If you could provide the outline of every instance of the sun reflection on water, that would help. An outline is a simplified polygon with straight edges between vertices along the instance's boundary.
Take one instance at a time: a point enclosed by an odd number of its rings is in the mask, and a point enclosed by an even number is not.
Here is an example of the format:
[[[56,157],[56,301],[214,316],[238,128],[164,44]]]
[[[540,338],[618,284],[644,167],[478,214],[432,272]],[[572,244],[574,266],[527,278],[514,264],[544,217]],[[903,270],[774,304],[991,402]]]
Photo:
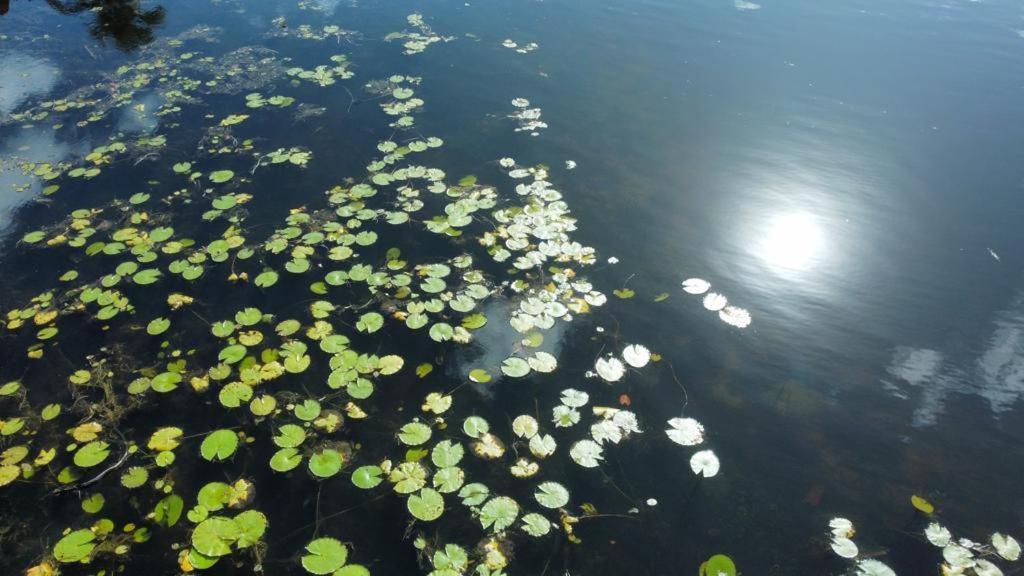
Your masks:
[[[816,220],[810,213],[800,211],[781,214],[774,217],[769,221],[765,236],[758,249],[759,256],[774,268],[792,270],[801,270],[809,268],[824,247],[824,238],[821,228]]]

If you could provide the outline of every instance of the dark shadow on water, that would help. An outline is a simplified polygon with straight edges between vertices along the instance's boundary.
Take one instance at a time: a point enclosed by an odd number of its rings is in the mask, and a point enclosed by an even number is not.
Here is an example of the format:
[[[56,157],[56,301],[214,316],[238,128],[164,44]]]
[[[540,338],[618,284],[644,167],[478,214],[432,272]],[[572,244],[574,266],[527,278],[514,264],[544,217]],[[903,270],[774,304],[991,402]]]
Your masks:
[[[93,19],[88,28],[91,35],[102,44],[112,41],[122,51],[131,52],[152,42],[156,37],[155,28],[163,24],[166,16],[166,9],[161,5],[146,10],[142,6],[140,0],[44,0],[52,9],[63,15],[76,15],[84,13],[93,13]],[[0,15],[6,15],[9,10],[10,0],[0,0]]]

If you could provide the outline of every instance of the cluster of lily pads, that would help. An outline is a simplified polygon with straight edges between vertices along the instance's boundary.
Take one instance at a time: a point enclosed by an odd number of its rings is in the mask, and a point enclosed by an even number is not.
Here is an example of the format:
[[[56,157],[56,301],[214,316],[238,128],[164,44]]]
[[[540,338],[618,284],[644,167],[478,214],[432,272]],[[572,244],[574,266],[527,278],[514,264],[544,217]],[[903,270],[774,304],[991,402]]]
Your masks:
[[[508,115],[508,117],[516,120],[518,125],[515,129],[516,132],[528,132],[532,136],[539,136],[539,131],[548,127],[547,123],[541,120],[542,110],[537,107],[530,107],[530,101],[525,98],[517,97],[511,101],[512,105],[518,110],[512,114]]]
[[[942,561],[938,568],[941,574],[949,576],[1001,576],[1005,573],[994,561],[1017,562],[1021,556],[1021,544],[1012,536],[996,532],[989,537],[987,544],[966,538],[956,538],[948,528],[932,519],[935,512],[934,505],[917,495],[912,495],[911,505],[930,521],[923,530],[924,540],[941,550]],[[853,572],[859,576],[896,576],[896,572],[873,554],[867,555],[862,553],[854,538],[857,533],[853,522],[846,518],[837,517],[830,520],[831,549],[836,555],[853,563]]]
[[[709,292],[711,285],[708,281],[700,278],[690,278],[682,281],[682,288],[686,293],[694,295],[705,295],[702,302],[705,309],[713,312],[717,312],[720,319],[727,324],[740,328],[745,328],[751,324],[751,315],[746,309],[728,304],[727,297],[717,292]]]
[[[505,39],[502,43],[503,47],[515,50],[517,53],[524,54],[531,52],[539,48],[538,44],[534,42],[525,43],[521,45],[511,39]]]
[[[205,571],[223,562],[263,570],[272,524],[255,489],[261,474],[239,473],[234,462],[260,455],[268,473],[288,478],[298,493],[346,477],[357,489],[394,494],[404,501],[414,545],[436,574],[502,575],[518,540],[558,537],[580,544],[575,527],[595,511],[558,480],[560,457],[584,468],[599,468],[615,445],[642,432],[637,414],[601,401],[610,389],[584,390],[587,380],[564,389],[547,425],[539,415],[519,414],[504,431],[473,411],[472,388],[451,382],[425,394],[419,414],[410,417],[391,410],[386,382],[408,373],[411,358],[388,347],[397,332],[443,350],[468,343],[490,322],[502,322],[521,338],[498,363],[474,366],[463,379],[481,386],[497,379],[549,378],[558,368],[558,356],[541,348],[545,332],[607,304],[607,297],[582,275],[596,260],[596,250],[573,239],[577,221],[543,165],[524,166],[509,157],[497,161],[511,182],[485,185],[474,174],[452,179],[432,162],[444,141],[417,131],[415,115],[427,105],[416,93],[422,78],[401,74],[364,83],[392,132],[378,142],[364,173],[325,189],[321,201],[295,206],[275,226],[251,227],[250,208],[262,201],[256,178],[266,170],[299,170],[319,160],[315,150],[236,136],[257,114],[276,114],[297,100],[274,80],[310,81],[327,89],[354,76],[346,55],[332,57],[333,64],[307,69],[265,52],[241,49],[227,54],[220,70],[211,56],[180,51],[186,42],[202,40],[212,29],[198,28],[144,51],[140,60],[116,70],[117,86],[98,83],[16,113],[15,122],[74,121],[96,127],[141,90],[160,90],[165,102],[155,114],[176,115],[211,93],[230,95],[243,112],[211,115],[193,147],[173,121],[135,138],[112,138],[74,163],[22,166],[24,173],[53,183],[43,192],[60,204],[62,185],[82,186],[123,166],[162,161],[171,193],[154,179],[128,195],[70,209],[66,216],[21,236],[16,251],[26,256],[51,253],[67,267],[51,274],[56,284],[4,307],[4,337],[31,361],[60,357],[67,397],[43,396],[31,371],[0,386],[0,489],[32,489],[50,499],[80,496],[84,517],[68,526],[29,571],[32,576],[50,576],[61,566],[87,564],[99,570],[120,569],[136,545],[156,539],[176,555],[181,572]],[[349,561],[350,547],[335,536],[314,534],[296,558],[307,573],[362,576],[370,569]],[[150,423],[137,417],[147,410],[170,411],[183,406],[202,406],[208,426]],[[399,33],[409,54],[442,40],[415,14],[408,21],[417,31]],[[81,341],[71,359],[61,343],[82,328],[100,331],[110,345]],[[626,363],[639,370],[655,357],[645,346],[631,345],[621,353]],[[200,467],[221,468],[225,479],[195,486],[183,481]],[[363,429],[397,420],[390,441],[370,440]],[[626,376],[611,360],[602,358],[596,372],[611,382]],[[225,309],[205,302],[211,290],[225,292],[236,307]],[[425,381],[444,360],[431,359],[416,365],[415,376]],[[299,306],[279,302],[298,285],[309,292]],[[442,243],[425,256],[410,239],[438,238]],[[260,77],[241,69],[245,62],[261,63],[268,72]],[[520,118],[530,130],[542,128],[537,111]],[[451,516],[473,518],[477,536],[460,526]],[[448,431],[451,418],[461,419],[461,434]],[[487,316],[493,301],[508,315]]]
[[[423,16],[417,12],[407,16],[407,22],[412,29],[390,33],[384,39],[388,41],[397,40],[403,40],[404,54],[411,55],[422,53],[432,44],[439,42],[450,42],[454,37],[443,36],[433,31],[431,27],[425,23]]]

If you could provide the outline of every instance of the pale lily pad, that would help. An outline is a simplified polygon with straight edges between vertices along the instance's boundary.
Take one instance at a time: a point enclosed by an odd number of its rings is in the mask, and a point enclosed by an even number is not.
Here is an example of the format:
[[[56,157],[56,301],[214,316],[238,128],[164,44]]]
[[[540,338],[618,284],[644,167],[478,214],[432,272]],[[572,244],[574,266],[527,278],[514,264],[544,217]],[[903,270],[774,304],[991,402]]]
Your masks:
[[[554,509],[560,508],[566,505],[569,500],[569,492],[564,486],[556,482],[548,481],[540,484],[534,496],[538,503],[547,508]]]
[[[1005,559],[1011,561],[1017,561],[1021,555],[1021,546],[1017,540],[1011,536],[1005,535],[998,533],[994,533],[991,538],[991,542],[993,547],[1000,556]]]
[[[703,450],[693,454],[690,460],[690,465],[693,472],[699,476],[710,477],[716,476],[720,468],[720,462],[712,450]]]
[[[682,284],[683,290],[690,294],[698,295],[706,293],[710,287],[710,283],[705,280],[698,278],[692,278],[685,280]]]
[[[625,368],[621,361],[613,357],[599,358],[595,363],[595,371],[604,380],[610,382],[615,382],[621,379],[625,373]]]
[[[490,499],[481,509],[480,514],[480,522],[484,529],[491,529],[495,532],[500,532],[511,526],[515,522],[520,510],[519,505],[512,499],[506,496],[498,496]]]
[[[581,440],[570,446],[570,456],[578,465],[588,468],[597,467],[603,458],[603,450],[601,446],[592,440]]]
[[[507,376],[512,377],[522,377],[526,375],[530,372],[530,365],[525,359],[513,356],[505,359],[501,367],[502,372]]]
[[[634,344],[625,347],[623,351],[622,356],[626,363],[635,368],[641,368],[647,365],[651,359],[651,352],[645,347],[638,344]]]
[[[418,446],[428,441],[431,436],[431,428],[425,424],[418,422],[411,422],[402,426],[399,432],[399,439],[405,444],[411,446]]]
[[[666,431],[666,435],[675,443],[685,446],[694,446],[704,442],[704,427],[696,420],[692,418],[673,418],[668,421],[670,428]]]

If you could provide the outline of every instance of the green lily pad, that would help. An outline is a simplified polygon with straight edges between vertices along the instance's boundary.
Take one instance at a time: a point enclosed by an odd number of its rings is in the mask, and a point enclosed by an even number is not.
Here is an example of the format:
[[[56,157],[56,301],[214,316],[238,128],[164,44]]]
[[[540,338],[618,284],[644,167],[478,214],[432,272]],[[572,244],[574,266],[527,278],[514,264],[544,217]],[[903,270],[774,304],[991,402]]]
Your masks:
[[[203,458],[209,461],[225,460],[235,453],[238,445],[238,437],[236,433],[230,430],[222,429],[213,432],[206,437],[201,444],[200,451]]]
[[[430,439],[432,432],[431,428],[425,424],[418,422],[411,422],[404,425],[400,428],[398,436],[402,443],[411,446],[417,446],[425,443]]]
[[[277,272],[272,270],[266,270],[255,277],[254,284],[259,287],[264,288],[274,285],[278,280],[279,276]]]
[[[170,320],[160,317],[149,322],[147,326],[147,333],[155,336],[163,333],[170,327]]]
[[[75,465],[85,468],[96,466],[106,460],[110,453],[108,443],[101,441],[92,441],[79,448],[75,453],[73,458]]]
[[[325,449],[312,455],[309,460],[308,465],[310,472],[315,476],[321,478],[327,478],[333,476],[339,472],[343,463],[343,456],[338,451],[331,449]]]
[[[193,531],[191,538],[192,546],[203,555],[211,557],[219,557],[231,553],[231,546],[241,537],[241,531],[239,527],[232,519],[219,516],[215,516],[206,519],[199,523]]]
[[[279,472],[287,472],[294,469],[302,463],[302,456],[296,448],[282,448],[275,452],[271,458],[269,464],[272,470]]]
[[[307,554],[301,557],[301,564],[306,571],[312,574],[321,576],[333,573],[345,565],[349,551],[341,542],[334,538],[324,537],[312,541],[305,546]]]
[[[90,529],[81,529],[71,532],[60,539],[55,546],[53,552],[54,557],[60,562],[65,563],[79,562],[87,558],[95,548],[95,535]]]
[[[379,466],[372,465],[358,467],[353,473],[351,479],[353,484],[358,487],[364,489],[371,489],[380,484],[383,480],[383,471]]]
[[[430,488],[424,488],[417,494],[412,495],[408,498],[407,507],[412,516],[423,521],[432,521],[437,519],[443,514],[444,508],[444,501],[442,495],[438,492]]]
[[[212,182],[217,183],[222,183],[226,182],[230,180],[234,177],[234,172],[230,170],[218,170],[210,173],[209,178]]]
[[[480,521],[483,528],[499,532],[504,530],[513,524],[520,510],[519,505],[512,499],[506,496],[498,496],[490,499],[481,509],[480,514]]]
[[[380,313],[370,312],[362,315],[356,325],[357,329],[362,332],[371,333],[375,332],[383,326],[383,318]]]

